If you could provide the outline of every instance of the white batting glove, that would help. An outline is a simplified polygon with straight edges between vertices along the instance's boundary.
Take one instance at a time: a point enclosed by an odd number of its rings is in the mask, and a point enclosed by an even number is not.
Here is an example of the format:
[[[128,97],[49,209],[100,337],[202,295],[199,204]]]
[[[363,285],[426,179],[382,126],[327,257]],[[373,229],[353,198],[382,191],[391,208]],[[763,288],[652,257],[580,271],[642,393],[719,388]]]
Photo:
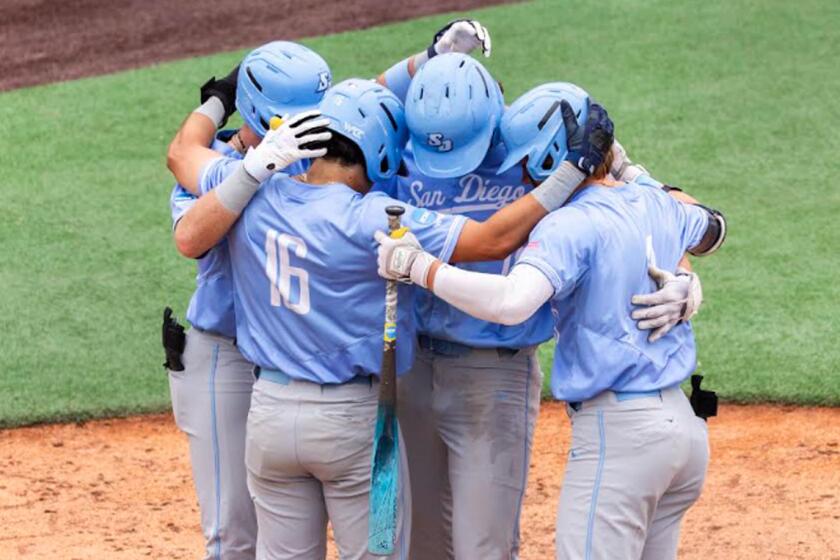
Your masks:
[[[378,272],[380,276],[388,280],[394,280],[406,283],[413,283],[427,289],[427,276],[429,270],[436,259],[430,254],[425,252],[415,236],[407,231],[402,237],[395,239],[382,231],[376,231],[374,238],[380,244],[378,248]]]
[[[314,142],[323,142],[331,139],[330,131],[312,132],[316,129],[325,128],[329,123],[329,119],[319,118],[322,114],[316,110],[312,110],[295,115],[289,118],[284,118],[279,126],[273,125],[258,146],[250,148],[244,157],[243,164],[244,168],[248,174],[261,183],[277,172],[302,159],[322,157],[327,153],[326,148],[314,149],[305,149],[304,145]]]
[[[633,163],[627,155],[626,151],[618,141],[614,140],[611,150],[613,157],[613,162],[610,168],[610,173],[617,181],[632,182],[641,175],[649,175],[649,173],[643,166]]]
[[[476,20],[455,20],[438,32],[433,41],[434,48],[437,54],[441,54],[453,52],[467,54],[480,47],[485,57],[489,57],[491,53],[491,40],[489,31]]]
[[[632,311],[631,317],[638,321],[637,326],[643,330],[653,329],[647,340],[653,343],[666,334],[681,321],[686,321],[692,318],[697,312],[702,302],[702,289],[699,276],[695,273],[678,268],[676,275],[651,265],[648,270],[649,274],[657,283],[660,289],[654,293],[633,296],[631,302],[635,305],[648,306]]]

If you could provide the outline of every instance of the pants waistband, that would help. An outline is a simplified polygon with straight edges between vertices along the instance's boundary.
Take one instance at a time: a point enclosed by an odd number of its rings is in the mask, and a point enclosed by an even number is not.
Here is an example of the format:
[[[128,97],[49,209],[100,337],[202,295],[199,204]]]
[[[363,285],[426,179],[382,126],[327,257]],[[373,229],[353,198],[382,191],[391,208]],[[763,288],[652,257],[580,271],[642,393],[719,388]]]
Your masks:
[[[646,398],[661,398],[662,394],[662,390],[654,390],[650,391],[605,391],[588,400],[567,403],[570,408],[577,412],[584,408],[595,407],[618,402],[622,402]]]
[[[208,339],[218,342],[227,344],[235,347],[236,341],[235,337],[231,337],[220,334],[212,331],[204,330],[194,326],[191,326],[189,332],[193,332],[193,333]]]
[[[450,357],[461,357],[466,356],[476,351],[496,351],[500,357],[508,357],[513,356],[523,350],[527,350],[527,348],[493,347],[484,348],[474,347],[460,343],[436,338],[421,334],[418,337],[418,344],[421,349],[427,350],[441,356]]]
[[[374,376],[358,375],[343,383],[325,384],[320,384],[304,380],[294,379],[287,374],[279,370],[260,368],[258,365],[255,369],[255,376],[270,382],[282,385],[288,385],[293,382],[302,383],[308,383],[314,385],[319,385],[323,388],[339,387],[350,384],[363,384],[372,385],[375,379]]]

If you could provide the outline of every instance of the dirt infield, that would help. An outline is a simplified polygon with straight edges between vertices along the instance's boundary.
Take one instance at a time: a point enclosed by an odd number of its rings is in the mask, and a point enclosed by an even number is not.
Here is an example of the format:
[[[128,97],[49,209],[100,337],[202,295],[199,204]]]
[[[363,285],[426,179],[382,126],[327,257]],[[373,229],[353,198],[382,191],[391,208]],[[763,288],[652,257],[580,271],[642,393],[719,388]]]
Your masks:
[[[406,0],[322,0],[307,2],[284,0],[251,0],[247,2],[215,2],[208,0],[81,0],[54,2],[46,0],[2,0],[0,8],[0,91],[42,83],[76,78],[147,65],[156,62],[252,46],[276,39],[293,39],[367,27],[429,14],[500,4],[511,0],[428,0],[421,2]]]
[[[143,558],[192,559],[200,557],[202,544],[198,526],[198,512],[191,480],[186,440],[175,428],[169,414],[75,425],[60,425],[0,431],[0,558],[129,559]],[[713,460],[703,497],[691,511],[684,526],[680,558],[690,560],[791,558],[833,560],[840,557],[840,409],[818,409],[726,406],[710,426]],[[524,560],[551,559],[554,517],[569,436],[569,426],[561,405],[545,404],[540,414],[522,523]]]

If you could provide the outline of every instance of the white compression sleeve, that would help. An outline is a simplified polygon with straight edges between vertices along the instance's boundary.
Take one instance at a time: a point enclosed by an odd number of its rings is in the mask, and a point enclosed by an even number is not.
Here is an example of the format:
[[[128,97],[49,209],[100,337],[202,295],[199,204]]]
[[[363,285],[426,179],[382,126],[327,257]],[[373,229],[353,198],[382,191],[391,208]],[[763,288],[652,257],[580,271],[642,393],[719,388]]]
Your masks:
[[[535,267],[525,264],[519,264],[506,276],[468,271],[444,264],[437,270],[434,280],[433,293],[455,307],[477,318],[491,322],[506,325],[515,325],[527,320],[547,301],[554,295],[554,288],[548,279]]]

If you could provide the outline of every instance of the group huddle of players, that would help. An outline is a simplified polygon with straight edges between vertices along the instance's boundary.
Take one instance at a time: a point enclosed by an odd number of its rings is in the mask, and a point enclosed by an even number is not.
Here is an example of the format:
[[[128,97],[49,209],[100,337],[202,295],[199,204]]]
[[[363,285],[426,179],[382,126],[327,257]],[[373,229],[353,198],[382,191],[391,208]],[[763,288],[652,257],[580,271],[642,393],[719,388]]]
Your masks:
[[[188,437],[208,559],[324,559],[329,522],[341,559],[367,559],[371,458],[382,350],[385,280],[399,280],[397,360],[401,466],[395,546],[389,558],[481,560],[518,558],[520,516],[543,377],[535,350],[553,336],[556,346],[551,382],[554,397],[567,403],[573,435],[557,516],[556,557],[566,559],[675,559],[682,516],[700,495],[709,456],[704,407],[687,398],[679,386],[695,370],[696,352],[690,322],[702,300],[700,282],[684,255],[712,254],[725,239],[724,216],[650,176],[616,141],[608,112],[579,87],[562,81],[540,85],[506,106],[501,86],[470,52],[491,53],[490,33],[475,20],[455,20],[439,31],[427,49],[394,65],[377,79],[349,79],[332,86],[329,65],[307,46],[279,41],[256,48],[226,77],[201,86],[201,105],[187,117],[169,147],[168,165],[178,182],[170,197],[177,250],[198,262],[197,284],[186,315],[191,327],[183,337],[167,315],[164,332],[175,420]],[[402,205],[405,236],[388,236],[386,206]],[[245,124],[236,131],[222,128],[236,110]]]

